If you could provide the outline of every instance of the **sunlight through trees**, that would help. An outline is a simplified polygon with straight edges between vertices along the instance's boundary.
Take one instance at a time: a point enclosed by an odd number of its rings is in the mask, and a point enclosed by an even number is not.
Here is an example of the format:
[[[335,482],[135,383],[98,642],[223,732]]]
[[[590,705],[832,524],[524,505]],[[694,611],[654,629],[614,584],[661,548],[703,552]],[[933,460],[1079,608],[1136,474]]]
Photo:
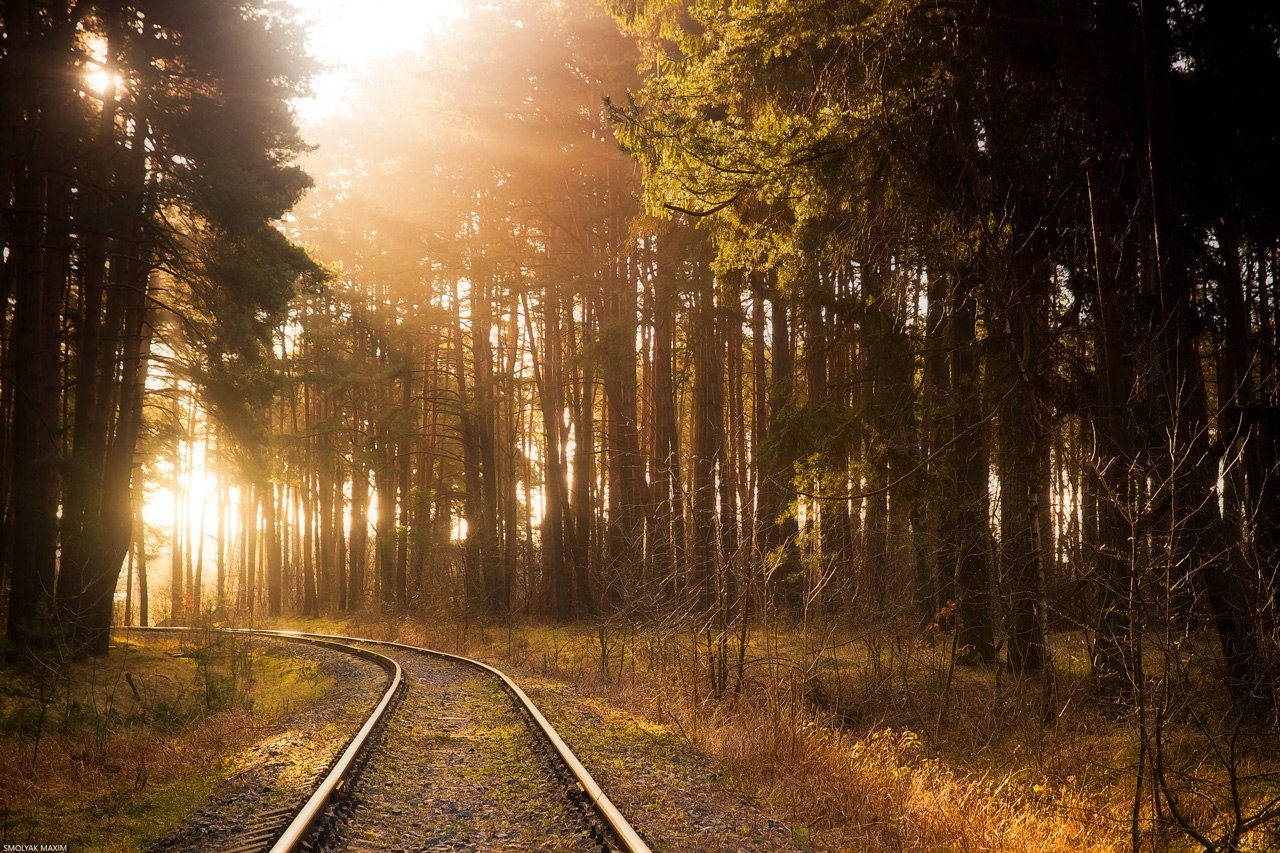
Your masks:
[[[765,624],[873,626],[887,636],[947,638],[952,665],[997,666],[1037,684],[1045,724],[1054,717],[1054,635],[1084,638],[1093,692],[1107,708],[1145,708],[1150,677],[1213,678],[1207,707],[1251,722],[1275,718],[1280,550],[1280,207],[1280,12],[1246,2],[717,2],[661,0],[389,4],[377,15],[333,4],[9,3],[0,50],[4,180],[0,477],[5,482],[1,544],[10,651],[67,643],[81,654],[105,652],[111,620],[183,622],[368,612],[678,625],[695,639],[706,696],[735,697],[745,689],[752,638]]]

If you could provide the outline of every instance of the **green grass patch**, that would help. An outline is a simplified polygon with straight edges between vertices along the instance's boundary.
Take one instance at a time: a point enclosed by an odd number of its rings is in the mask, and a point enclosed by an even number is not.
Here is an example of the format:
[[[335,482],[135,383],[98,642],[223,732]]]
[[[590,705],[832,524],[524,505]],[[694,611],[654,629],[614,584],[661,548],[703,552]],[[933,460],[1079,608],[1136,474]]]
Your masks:
[[[333,684],[311,661],[297,657],[285,646],[252,638],[198,632],[180,636],[132,635],[114,645],[107,657],[72,663],[51,655],[0,670],[0,796],[4,799],[3,836],[4,843],[69,843],[76,849],[115,851],[141,850],[173,830],[211,795],[219,783],[237,769],[229,757],[254,741],[255,730],[322,696]]]

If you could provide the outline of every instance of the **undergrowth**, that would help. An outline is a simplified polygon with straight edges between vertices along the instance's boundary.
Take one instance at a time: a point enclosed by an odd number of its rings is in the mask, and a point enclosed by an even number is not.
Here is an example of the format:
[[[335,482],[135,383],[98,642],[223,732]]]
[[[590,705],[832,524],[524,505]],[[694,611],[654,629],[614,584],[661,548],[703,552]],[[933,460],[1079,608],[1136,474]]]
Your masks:
[[[71,844],[73,849],[137,851],[166,834],[210,795],[218,782],[236,769],[227,757],[251,741],[260,727],[327,688],[312,664],[252,638],[209,632],[162,636],[134,633],[114,644],[108,656],[73,662],[57,649],[23,656],[0,673],[0,844]]]
[[[672,730],[719,761],[729,779],[793,828],[798,845],[815,849],[1065,851],[1216,849],[1258,851],[1280,849],[1280,756],[1273,728],[1244,726],[1204,697],[1216,694],[1211,685],[1188,682],[1171,691],[1174,665],[1149,677],[1152,703],[1160,689],[1183,700],[1163,704],[1161,742],[1154,743],[1154,709],[1100,707],[1092,697],[1085,638],[1067,632],[1054,636],[1055,675],[1049,692],[1039,678],[1015,678],[1002,668],[955,666],[947,636],[881,627],[866,632],[776,624],[754,627],[739,660],[731,654],[729,678],[712,678],[718,650],[705,634],[670,625],[637,626],[616,622],[559,626],[525,622],[498,627],[457,621],[360,616],[310,628],[393,639],[469,654],[505,667],[568,680]]]

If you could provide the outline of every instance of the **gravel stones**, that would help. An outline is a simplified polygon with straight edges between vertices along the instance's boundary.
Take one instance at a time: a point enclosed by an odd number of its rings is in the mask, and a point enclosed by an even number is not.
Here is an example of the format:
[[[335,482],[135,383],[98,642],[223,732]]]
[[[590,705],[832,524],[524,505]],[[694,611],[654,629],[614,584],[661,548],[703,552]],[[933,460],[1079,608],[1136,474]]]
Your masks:
[[[566,787],[548,750],[532,733],[524,715],[494,677],[468,666],[418,653],[380,650],[400,660],[410,686],[382,735],[356,785],[325,850],[437,850],[584,851],[601,849],[596,822]]]
[[[599,820],[549,746],[533,730],[524,713],[496,679],[465,664],[417,652],[381,649],[404,667],[406,688],[375,739],[361,771],[340,793],[324,835],[309,846],[312,850],[577,851],[611,849]],[[727,785],[713,763],[670,730],[567,685],[526,673],[519,680],[615,803],[655,850],[768,851],[797,849],[790,833]],[[159,850],[227,850],[274,825],[282,827],[318,782],[326,767],[378,700],[386,676],[376,665],[329,650],[298,646],[297,654],[311,657],[333,675],[336,687],[314,706],[299,711],[261,742],[234,760],[241,769],[223,785],[215,799],[178,832],[155,847]]]
[[[228,759],[236,770],[220,784],[212,798],[175,832],[153,845],[152,851],[208,851],[233,849],[257,835],[279,833],[315,789],[328,767],[353,736],[380,699],[387,684],[387,674],[377,664],[337,651],[279,640],[255,640],[279,644],[282,650],[293,656],[312,661],[322,673],[332,679],[333,687],[318,700],[297,708],[280,722],[263,730],[264,737],[253,746]]]
[[[734,789],[712,760],[689,744],[679,733],[581,689],[531,672],[511,673],[576,754],[609,797],[654,851],[696,851],[700,853],[759,853],[799,850],[790,830]]]

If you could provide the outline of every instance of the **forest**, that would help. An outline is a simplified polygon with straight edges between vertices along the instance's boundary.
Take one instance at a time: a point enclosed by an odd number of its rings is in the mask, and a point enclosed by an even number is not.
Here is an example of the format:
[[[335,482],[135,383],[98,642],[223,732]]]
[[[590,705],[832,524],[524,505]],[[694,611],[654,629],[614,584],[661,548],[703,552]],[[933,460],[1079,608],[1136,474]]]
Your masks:
[[[505,0],[463,5],[411,51],[382,55],[364,69],[341,109],[300,126],[297,106],[319,69],[297,8],[273,1],[5,0],[0,45],[0,260],[0,554],[7,660],[107,655],[113,625],[288,625],[304,619],[410,620],[471,630],[564,630],[590,646],[606,679],[674,654],[689,721],[786,700],[830,730],[859,738],[886,724],[915,730],[939,756],[959,718],[997,713],[961,699],[997,690],[1010,727],[1070,728],[1076,743],[1118,742],[1094,784],[1089,849],[1265,850],[1280,842],[1280,601],[1280,6],[1243,0],[729,0]]]

